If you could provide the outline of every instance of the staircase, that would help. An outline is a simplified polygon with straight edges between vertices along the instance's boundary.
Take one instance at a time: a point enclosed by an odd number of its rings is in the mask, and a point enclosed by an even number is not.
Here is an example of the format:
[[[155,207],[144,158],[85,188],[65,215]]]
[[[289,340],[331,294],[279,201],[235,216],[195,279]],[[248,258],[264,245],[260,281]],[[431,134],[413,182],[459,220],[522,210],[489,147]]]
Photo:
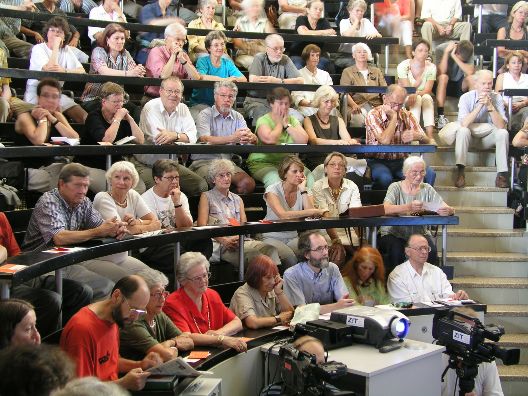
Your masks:
[[[513,229],[513,210],[507,207],[507,190],[494,187],[496,173],[494,151],[470,152],[466,169],[466,187],[461,189],[453,187],[455,164],[453,147],[439,147],[436,153],[424,155],[425,160],[437,173],[435,188],[449,205],[454,206],[461,223],[448,229],[448,244],[447,263],[454,267],[453,288],[466,290],[470,297],[489,305],[484,322],[503,325],[507,333],[500,339],[501,346],[512,348],[521,348],[521,360],[518,366],[504,366],[497,360],[503,391],[506,396],[521,396],[527,394],[528,378],[528,304],[528,253],[527,234],[525,230]],[[456,115],[447,113],[449,119],[455,119]]]

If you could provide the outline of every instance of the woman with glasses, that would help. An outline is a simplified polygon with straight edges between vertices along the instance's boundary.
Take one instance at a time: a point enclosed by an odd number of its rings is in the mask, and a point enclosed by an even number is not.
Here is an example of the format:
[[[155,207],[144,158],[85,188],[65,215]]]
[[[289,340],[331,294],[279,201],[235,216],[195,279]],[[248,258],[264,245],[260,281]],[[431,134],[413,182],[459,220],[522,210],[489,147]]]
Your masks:
[[[193,349],[194,345],[189,333],[182,333],[162,310],[169,293],[166,289],[168,282],[167,277],[162,273],[153,269],[145,269],[136,274],[144,279],[150,291],[150,298],[146,308],[146,314],[125,327],[120,329],[120,356],[133,360],[140,360],[151,352],[157,352],[163,361],[167,361],[177,357],[179,351],[185,351]]]
[[[247,346],[244,340],[231,336],[242,330],[242,321],[224,305],[218,293],[208,287],[210,274],[210,263],[201,253],[187,252],[181,256],[176,276],[181,287],[176,291],[170,294],[166,300],[163,310],[181,331],[190,333],[195,346],[207,345],[232,348],[238,352],[243,352],[247,350]]]
[[[410,156],[403,163],[404,180],[393,183],[389,186],[384,201],[385,214],[390,215],[419,215],[425,212],[434,212],[442,216],[449,216],[454,214],[455,210],[444,202],[442,198],[430,184],[424,182],[426,171],[425,161],[421,157]],[[421,234],[428,240],[430,248],[428,262],[435,265],[438,261],[436,246],[429,228],[425,226],[385,226],[380,229],[381,236],[380,241],[380,251],[386,256],[385,267],[387,275],[394,268],[405,261],[405,245],[410,236],[414,234]]]
[[[283,290],[283,281],[279,274],[277,266],[267,255],[259,255],[252,260],[245,274],[246,283],[238,288],[231,299],[230,308],[243,322],[246,327],[251,329],[266,328],[289,323],[293,315],[294,308],[289,301]]]
[[[200,226],[220,224],[224,225],[245,223],[247,220],[243,202],[239,195],[230,192],[232,177],[235,171],[234,164],[230,161],[226,159],[218,159],[212,161],[208,171],[208,178],[215,187],[207,192],[202,193],[199,203],[197,225]],[[234,266],[238,266],[239,262],[239,235],[213,238],[213,254],[212,261],[218,261],[222,260],[230,263]],[[263,254],[271,257],[277,266],[280,264],[279,256],[275,248],[260,241],[253,240],[245,238],[244,243],[244,260],[246,265],[257,255]]]

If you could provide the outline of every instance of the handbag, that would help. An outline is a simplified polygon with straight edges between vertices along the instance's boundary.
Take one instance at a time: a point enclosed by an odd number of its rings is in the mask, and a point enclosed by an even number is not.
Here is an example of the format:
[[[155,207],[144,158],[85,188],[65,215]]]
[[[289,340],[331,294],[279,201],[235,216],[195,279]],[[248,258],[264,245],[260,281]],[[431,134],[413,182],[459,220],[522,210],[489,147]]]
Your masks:
[[[8,161],[0,158],[0,181],[19,190],[24,189],[26,176],[24,167],[22,161]]]
[[[329,261],[335,264],[341,269],[344,265],[346,260],[347,254],[347,252],[344,245],[340,244],[333,244],[329,247],[328,256]]]

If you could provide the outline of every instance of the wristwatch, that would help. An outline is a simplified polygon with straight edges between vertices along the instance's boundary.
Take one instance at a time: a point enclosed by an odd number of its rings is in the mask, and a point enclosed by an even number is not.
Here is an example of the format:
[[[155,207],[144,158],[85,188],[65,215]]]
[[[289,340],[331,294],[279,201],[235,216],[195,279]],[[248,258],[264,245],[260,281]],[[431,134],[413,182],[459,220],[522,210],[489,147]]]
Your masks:
[[[276,323],[281,323],[282,321],[280,317],[280,315],[277,315],[274,317],[276,321]]]
[[[284,125],[284,129],[286,130],[291,127],[292,127],[292,124],[291,123],[287,123],[285,127]]]

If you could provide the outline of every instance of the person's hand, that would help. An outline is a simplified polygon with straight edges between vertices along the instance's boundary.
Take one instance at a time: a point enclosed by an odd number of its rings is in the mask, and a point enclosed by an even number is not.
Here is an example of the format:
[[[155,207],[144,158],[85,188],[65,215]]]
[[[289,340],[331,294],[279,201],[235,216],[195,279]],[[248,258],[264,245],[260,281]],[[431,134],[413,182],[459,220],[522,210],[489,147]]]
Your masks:
[[[116,120],[120,122],[127,117],[128,113],[129,113],[127,109],[123,107],[116,111],[116,112],[114,115],[114,120]]]
[[[78,8],[82,7],[82,0],[71,0],[73,4],[76,7],[74,8],[80,9]]]
[[[454,41],[449,41],[445,49],[446,54],[447,53],[451,52],[457,48],[457,43]]]
[[[301,192],[306,191],[306,187],[307,179],[303,172],[301,176],[300,174],[301,182],[298,187]]]
[[[372,34],[368,34],[364,37],[368,40],[375,39],[373,38],[381,37],[381,35],[374,33]]]
[[[243,352],[247,351],[247,345],[244,341],[239,338],[226,336],[222,341],[222,345],[224,345],[237,351],[238,352]]]
[[[389,119],[390,122],[396,118],[397,118],[397,112],[392,109],[389,105],[385,105],[386,104],[382,105],[382,107],[383,110]]]
[[[123,16],[123,13],[119,4],[119,2],[111,2],[111,9],[112,11],[117,13],[119,16]]]
[[[283,122],[281,114],[276,114],[278,113],[271,112],[271,118],[275,125],[283,125]]]
[[[436,29],[438,33],[438,35],[443,36],[446,34],[446,31],[444,27],[440,25],[436,25]]]
[[[418,200],[413,200],[410,204],[410,211],[413,212],[418,212],[423,210],[423,202]]]
[[[192,339],[192,338],[185,334],[180,335],[174,338],[175,344],[178,350],[185,351],[192,350],[194,347],[194,343]]]
[[[451,25],[447,25],[444,29],[444,31],[446,36],[450,36],[452,34],[453,30],[453,26]]]
[[[275,277],[275,282],[274,289],[273,289],[276,294],[280,294],[282,293],[283,285],[283,280],[279,274],[278,273]]]
[[[355,103],[354,103],[349,106],[351,114],[361,114],[361,106]]]
[[[152,367],[155,367],[163,363],[163,361],[161,357],[158,353],[154,352],[149,352],[141,361],[140,365],[141,369],[145,370]]]
[[[177,59],[181,62],[179,63],[184,63],[189,62],[187,63],[192,63],[192,60],[191,62],[190,58],[186,52],[180,49],[180,50],[177,55]]]
[[[521,101],[517,102],[512,103],[512,113],[516,113],[525,106],[523,106],[523,102]]]
[[[333,36],[337,35],[336,31],[333,29],[327,29],[325,33],[325,35],[332,36]]]
[[[239,244],[239,236],[237,235],[235,236],[227,237],[224,245],[227,250],[233,251],[238,250]]]
[[[347,140],[346,139],[346,143],[349,145],[361,145],[361,142],[356,139],[352,138]]]
[[[491,98],[489,94],[488,93],[484,93],[480,95],[477,102],[483,106],[489,107],[489,106],[491,103]]]
[[[315,218],[322,218],[324,214],[325,213],[329,211],[325,209],[319,209],[316,208],[308,210],[309,216]]]
[[[112,219],[108,219],[104,220],[102,224],[97,227],[98,231],[98,236],[103,237],[117,237],[118,233],[122,227],[126,227],[126,223],[119,221],[115,215]]]
[[[65,69],[61,66],[57,64],[48,64],[47,69],[46,71],[57,72],[65,72]]]
[[[79,37],[75,37],[76,36],[72,37],[72,38],[68,44],[69,46],[73,47],[77,47],[79,43]]]
[[[413,140],[414,134],[412,130],[406,130],[402,132],[401,137],[402,142],[406,144],[412,142]]]
[[[51,36],[50,44],[51,48],[55,50],[59,50],[62,44],[64,39],[61,37],[57,36],[53,36],[52,38]]]
[[[437,213],[442,216],[447,216],[451,215],[451,214],[453,210],[451,207],[447,206],[443,206],[438,209]]]
[[[37,32],[35,32],[34,37],[37,44],[42,43],[45,41],[41,34]]]
[[[137,219],[131,214],[127,213],[122,219],[123,222],[127,223],[128,226],[132,226],[139,225],[143,222],[138,219]]]
[[[124,376],[118,380],[118,384],[125,389],[134,391],[138,391],[144,388],[146,381],[147,377],[150,376],[150,372],[144,372],[141,368],[137,368],[131,370]]]
[[[337,301],[336,304],[337,308],[335,309],[340,309],[352,306],[355,304],[355,300],[353,299],[348,298],[348,295],[345,296],[345,297]]]
[[[49,114],[48,110],[45,109],[39,106],[35,106],[32,110],[31,113],[32,117],[39,121],[45,118],[47,118],[48,113]]]
[[[279,316],[281,321],[280,324],[287,324],[292,319],[293,315],[293,311],[284,311],[286,312],[282,312],[277,316]]]
[[[175,133],[166,130],[161,128],[157,128],[159,132],[156,136],[154,140],[155,144],[158,145],[169,144],[176,140],[177,137]]]
[[[127,71],[127,76],[131,76],[142,77],[146,74],[146,70],[143,65],[139,64],[132,69]]]
[[[408,108],[410,108],[414,106],[416,102],[417,98],[417,95],[415,94],[410,94],[407,98],[406,103]]]
[[[180,205],[181,203],[181,191],[180,187],[176,187],[172,189],[169,194],[175,206],[176,205]]]
[[[463,290],[458,290],[457,292],[452,295],[452,298],[456,300],[464,300],[469,299],[469,297],[467,293]]]
[[[243,131],[240,142],[242,144],[254,144],[257,142],[257,138],[255,134],[253,134],[249,128],[241,128],[242,132]]]

